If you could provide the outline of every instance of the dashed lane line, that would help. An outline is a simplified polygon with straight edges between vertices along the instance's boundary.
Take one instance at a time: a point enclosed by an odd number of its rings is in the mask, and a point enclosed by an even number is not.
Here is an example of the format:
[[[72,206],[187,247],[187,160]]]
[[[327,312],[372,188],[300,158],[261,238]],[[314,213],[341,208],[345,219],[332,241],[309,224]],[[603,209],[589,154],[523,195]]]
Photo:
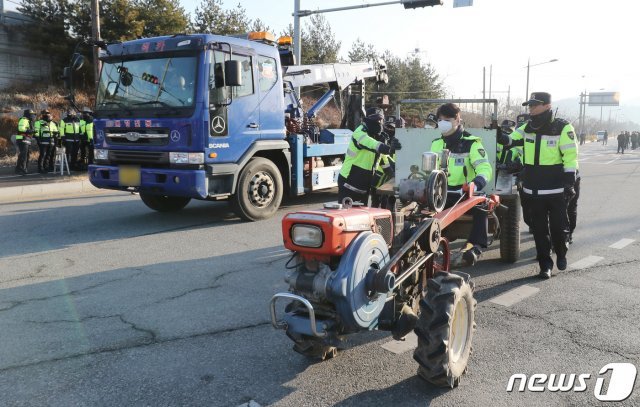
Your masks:
[[[624,238],[613,244],[608,247],[616,249],[621,249],[625,247],[634,242],[635,242],[635,239],[632,239]]]
[[[487,301],[493,303],[507,307],[511,306],[535,294],[539,291],[539,288],[528,285],[523,285],[505,293],[492,298]]]
[[[603,257],[590,255],[576,262],[569,265],[569,268],[574,269],[584,269],[590,267],[595,264],[604,259]]]

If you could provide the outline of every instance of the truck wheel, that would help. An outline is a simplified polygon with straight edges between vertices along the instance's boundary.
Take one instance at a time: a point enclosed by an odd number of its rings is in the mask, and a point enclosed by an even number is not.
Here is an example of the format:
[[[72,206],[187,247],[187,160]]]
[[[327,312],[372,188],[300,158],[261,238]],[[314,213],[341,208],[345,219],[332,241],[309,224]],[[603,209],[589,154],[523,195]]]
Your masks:
[[[283,184],[282,177],[279,170],[273,162],[267,159],[259,157],[256,157],[251,159],[241,172],[236,190],[236,194],[232,197],[232,206],[235,213],[243,219],[251,221],[255,221],[269,218],[276,212],[279,207],[282,200],[283,192]]]
[[[143,202],[150,208],[157,211],[162,212],[173,212],[178,211],[182,209],[190,202],[191,198],[185,197],[173,197],[160,195],[156,195],[140,192],[140,197]]]
[[[519,259],[520,253],[520,229],[521,207],[520,201],[518,196],[513,196],[509,197],[501,197],[501,201],[508,209],[502,212],[499,218],[500,222],[500,257],[503,262],[514,263]]]
[[[455,272],[451,273],[438,272],[433,279],[428,280],[426,297],[420,301],[421,312],[414,331],[418,338],[418,345],[414,353],[414,359],[419,363],[418,374],[427,381],[437,386],[453,388],[459,384],[461,376],[467,371],[467,366],[471,351],[471,345],[475,324],[475,315],[476,301],[473,297],[473,287],[468,274]]]

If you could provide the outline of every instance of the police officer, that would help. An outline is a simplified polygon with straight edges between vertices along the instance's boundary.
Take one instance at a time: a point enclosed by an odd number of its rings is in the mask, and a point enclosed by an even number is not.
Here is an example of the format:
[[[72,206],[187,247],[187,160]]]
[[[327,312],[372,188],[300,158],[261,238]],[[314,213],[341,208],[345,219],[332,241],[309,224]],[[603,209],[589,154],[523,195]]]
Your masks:
[[[436,114],[438,120],[437,125],[443,137],[433,141],[431,151],[438,153],[447,148],[450,152],[448,163],[448,191],[446,207],[451,207],[458,201],[463,193],[462,188],[465,183],[473,181],[477,191],[481,191],[492,178],[492,168],[480,138],[472,135],[464,130],[460,113],[460,109],[456,104],[448,103],[439,107]],[[474,207],[472,211],[473,221],[471,232],[462,251],[462,258],[466,265],[473,265],[482,254],[482,248],[487,248],[488,220],[486,211]]]
[[[66,150],[66,155],[69,166],[71,170],[78,170],[78,154],[80,146],[81,136],[81,126],[80,121],[74,110],[68,110],[67,115],[60,123],[60,134]]]
[[[18,150],[18,157],[15,169],[15,173],[22,175],[26,175],[28,172],[29,150],[34,132],[34,126],[35,112],[29,108],[23,111],[23,116],[19,119],[16,138],[16,143]]]
[[[82,118],[80,122],[81,141],[80,144],[80,161],[83,168],[88,164],[93,164],[93,119],[91,110],[85,108],[82,112]]]
[[[617,154],[619,153],[624,154],[625,144],[626,136],[624,132],[621,132],[617,137],[618,146],[617,147]]]
[[[366,110],[362,124],[356,128],[352,135],[338,179],[339,197],[340,203],[346,197],[367,204],[369,195],[373,180],[373,173],[378,164],[381,155],[390,155],[401,148],[400,143],[394,138],[387,144],[384,139],[383,133],[384,115],[382,109],[374,106]]]
[[[567,266],[566,254],[568,249],[569,223],[567,212],[567,205],[576,195],[575,187],[577,166],[578,144],[573,126],[565,120],[553,117],[551,106],[551,94],[544,92],[534,92],[524,106],[528,106],[531,119],[509,136],[514,144],[524,144],[524,169],[522,189],[529,206],[541,278],[550,278],[554,263],[551,257],[551,247],[556,251],[556,265],[559,270],[565,270]]]
[[[54,154],[51,150],[55,148],[55,138],[58,133],[58,129],[55,122],[51,118],[49,110],[41,110],[41,118],[35,124],[35,134],[38,141],[39,150],[38,165],[38,173],[45,173],[49,170],[53,170],[53,164]]]

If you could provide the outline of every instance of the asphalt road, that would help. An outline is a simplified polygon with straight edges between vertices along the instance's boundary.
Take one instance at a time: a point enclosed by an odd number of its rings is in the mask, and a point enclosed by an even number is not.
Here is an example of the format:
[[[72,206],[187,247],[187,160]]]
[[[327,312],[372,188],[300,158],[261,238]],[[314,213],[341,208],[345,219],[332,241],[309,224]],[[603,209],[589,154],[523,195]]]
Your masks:
[[[433,388],[416,376],[410,340],[394,344],[396,352],[387,351],[392,337],[383,331],[353,336],[353,346],[327,362],[315,363],[292,351],[288,337],[270,325],[268,302],[274,293],[287,290],[283,278],[288,252],[282,248],[280,221],[284,213],[335,199],[335,194],[323,193],[289,201],[273,219],[257,223],[241,223],[223,203],[192,202],[184,211],[167,215],[149,211],[135,195],[108,192],[0,205],[0,325],[0,405],[23,406],[237,406],[241,405],[314,406],[485,406],[598,405],[594,392],[598,376],[610,381],[611,372],[598,375],[601,368],[610,363],[640,363],[640,150],[616,156],[614,145],[589,144],[581,148],[582,195],[579,207],[579,222],[569,254],[569,268],[545,281],[538,279],[532,235],[522,233],[522,259],[512,266],[498,262],[498,248],[487,251],[478,265],[470,271],[476,284],[477,325],[469,371],[458,388],[451,390]],[[510,376],[514,374],[590,374],[586,391],[506,392]],[[499,296],[512,291],[530,294],[509,305],[501,305]],[[622,405],[640,405],[640,380],[636,380],[633,393]]]

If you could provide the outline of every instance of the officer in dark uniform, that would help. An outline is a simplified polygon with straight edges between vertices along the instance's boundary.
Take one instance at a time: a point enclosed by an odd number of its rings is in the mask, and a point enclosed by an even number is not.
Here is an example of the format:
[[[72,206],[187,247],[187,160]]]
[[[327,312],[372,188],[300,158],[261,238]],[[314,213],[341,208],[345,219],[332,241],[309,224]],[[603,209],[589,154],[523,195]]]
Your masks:
[[[529,108],[530,120],[509,136],[509,144],[523,145],[524,169],[522,189],[529,206],[541,278],[550,278],[554,263],[551,257],[551,247],[556,251],[556,264],[559,270],[565,270],[567,266],[566,257],[570,227],[567,212],[567,205],[575,196],[578,148],[575,131],[572,125],[565,120],[553,117],[551,106],[551,94],[544,92],[534,92],[528,101],[523,104]]]
[[[626,136],[624,132],[621,132],[617,137],[618,146],[617,147],[617,154],[619,153],[624,154]]]
[[[18,126],[16,138],[16,143],[18,150],[18,157],[15,169],[15,173],[22,175],[26,175],[28,172],[29,150],[34,132],[34,127],[35,111],[28,109],[23,111],[23,117],[20,118],[18,122]]]
[[[38,166],[38,171],[42,173],[53,170],[54,162],[53,162],[55,154],[52,150],[55,149],[55,141],[58,133],[58,129],[55,122],[51,118],[49,110],[41,110],[41,119],[35,123],[36,137],[38,140],[39,149]]]
[[[82,117],[80,121],[81,142],[80,145],[80,169],[86,169],[88,165],[93,164],[93,120],[92,111],[86,107],[82,112]]]
[[[402,147],[395,137],[387,143],[384,139],[383,133],[384,115],[382,109],[375,106],[366,110],[362,124],[356,128],[352,135],[338,179],[339,197],[340,203],[346,197],[367,204],[373,180],[373,172],[377,168],[381,155],[391,155]]]

